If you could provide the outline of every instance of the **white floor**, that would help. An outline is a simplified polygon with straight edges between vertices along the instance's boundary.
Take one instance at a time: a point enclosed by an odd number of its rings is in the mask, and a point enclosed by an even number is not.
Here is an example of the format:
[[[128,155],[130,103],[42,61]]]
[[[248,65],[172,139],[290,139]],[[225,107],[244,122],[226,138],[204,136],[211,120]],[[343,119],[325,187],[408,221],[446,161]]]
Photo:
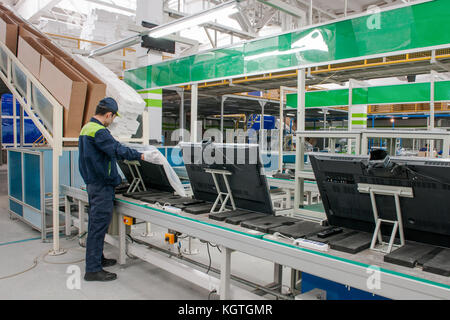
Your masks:
[[[68,290],[67,281],[71,274],[66,273],[68,267],[72,265],[79,266],[83,277],[85,269],[84,261],[73,263],[75,261],[84,260],[85,249],[78,245],[78,241],[61,238],[61,247],[69,250],[66,254],[56,257],[44,256],[52,247],[52,243],[43,243],[40,239],[40,234],[21,221],[11,220],[8,210],[8,200],[7,195],[3,193],[0,197],[0,299],[154,299],[185,300],[208,299],[209,292],[185,280],[143,261],[129,259],[124,267],[117,265],[107,269],[118,274],[118,280],[105,283],[81,281],[81,289]],[[232,253],[232,274],[263,285],[273,282],[273,263],[238,253]],[[204,264],[209,265],[209,260],[205,244],[194,239],[192,248],[200,250],[198,254],[188,257]],[[154,236],[150,239],[152,243],[158,243],[164,247],[163,233],[166,231],[153,225]],[[212,259],[212,267],[219,268],[218,262],[220,257],[217,249],[210,247],[210,252]],[[117,249],[105,243],[105,255],[109,258],[117,258]],[[33,269],[11,278],[1,279],[7,276],[30,268],[37,257],[37,265]],[[144,225],[140,225],[131,232],[136,236],[142,233]],[[183,240],[182,245],[187,247],[187,241]],[[7,179],[1,179],[0,184],[4,183]],[[271,300],[274,296],[265,296]]]

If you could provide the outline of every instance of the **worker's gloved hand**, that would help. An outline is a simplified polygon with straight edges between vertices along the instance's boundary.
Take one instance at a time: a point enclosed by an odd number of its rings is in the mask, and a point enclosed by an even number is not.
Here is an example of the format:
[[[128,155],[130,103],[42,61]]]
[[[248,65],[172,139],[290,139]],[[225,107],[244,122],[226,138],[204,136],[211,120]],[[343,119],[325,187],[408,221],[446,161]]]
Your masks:
[[[164,156],[158,151],[160,150],[154,149],[156,150],[144,151],[143,154],[143,159],[144,161],[156,164],[163,165],[164,163]]]

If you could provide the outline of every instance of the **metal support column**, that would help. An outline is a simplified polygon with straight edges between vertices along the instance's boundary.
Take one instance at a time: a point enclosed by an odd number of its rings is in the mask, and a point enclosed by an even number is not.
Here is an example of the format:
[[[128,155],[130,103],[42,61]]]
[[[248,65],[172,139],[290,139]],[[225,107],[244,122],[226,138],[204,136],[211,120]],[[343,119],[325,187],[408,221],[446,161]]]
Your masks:
[[[126,230],[125,225],[123,222],[123,218],[124,218],[123,214],[119,213],[119,256],[118,263],[123,266],[126,262]]]
[[[428,130],[434,130],[435,128],[435,81],[436,71],[432,70],[431,72],[430,87],[431,85],[430,92],[430,117]],[[428,157],[433,157],[434,155],[434,140],[430,140],[429,143],[429,150]]]
[[[228,248],[224,248],[223,247],[221,256],[220,277],[220,292],[219,292],[221,301],[222,300],[229,300],[231,295],[230,296],[231,274],[231,256],[232,250]]]
[[[279,120],[280,126],[279,131],[279,135],[278,144],[279,142],[278,151],[278,170],[279,172],[283,172],[283,152],[284,122],[284,89],[282,86],[280,89],[280,107]]]
[[[295,181],[294,211],[299,209],[300,206],[303,207],[304,197],[304,178],[300,177],[300,173],[304,170],[304,151],[305,137],[297,138],[296,152]],[[298,87],[297,104],[297,131],[305,131],[305,69],[299,69],[297,83]]]
[[[17,148],[17,118],[16,101],[16,97],[17,96],[13,95],[13,142],[14,148]]]
[[[191,87],[191,127],[190,125],[191,133],[191,142],[196,142],[198,141],[197,132],[197,127],[198,129],[197,122],[198,102],[198,85],[194,83]]]
[[[221,101],[221,112],[220,125],[221,139],[219,139],[223,142],[225,142],[224,139],[224,106],[225,100],[228,98],[226,97],[222,96]]]
[[[25,141],[25,132],[24,115],[24,109],[22,105],[20,103],[20,126],[19,124],[20,130],[20,147],[24,147]]]
[[[185,108],[184,101],[184,89],[179,89],[181,90],[177,90],[178,95],[179,93],[180,99],[180,104],[179,117],[180,135],[181,135],[178,139],[180,140],[181,137],[181,141],[184,142],[184,138],[185,120],[185,115],[184,106]]]
[[[264,124],[264,117],[265,107],[266,101],[259,101],[259,102],[261,106],[260,125],[260,136],[259,134],[260,140],[260,145],[261,151],[266,151],[265,147],[266,147],[265,139]]]
[[[352,100],[353,92],[353,84],[352,79],[349,79],[349,94],[348,101],[349,99],[348,108],[348,131],[352,131],[352,112],[353,98]],[[352,154],[352,144],[350,139],[348,139],[347,142],[347,152],[348,154]]]
[[[53,109],[53,138],[52,167],[53,171],[52,180],[53,220],[53,249],[50,253],[50,255],[60,255],[65,253],[66,251],[60,248],[59,227],[59,186],[60,188],[59,181],[59,160],[62,155],[63,141],[63,107],[59,105],[55,105]]]

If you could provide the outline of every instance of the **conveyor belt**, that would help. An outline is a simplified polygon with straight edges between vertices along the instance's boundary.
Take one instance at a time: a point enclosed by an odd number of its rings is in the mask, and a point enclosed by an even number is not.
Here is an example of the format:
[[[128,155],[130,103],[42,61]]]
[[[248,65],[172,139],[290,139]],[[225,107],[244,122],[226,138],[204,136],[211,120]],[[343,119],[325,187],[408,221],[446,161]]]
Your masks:
[[[367,270],[375,265],[381,273],[381,288],[370,292],[395,299],[428,299],[432,298],[449,299],[450,295],[450,277],[426,272],[419,268],[409,268],[385,262],[384,254],[370,250],[364,250],[356,254],[351,254],[330,249],[325,252],[319,252],[315,250],[297,246],[290,240],[263,233],[209,218],[207,213],[194,215],[183,212],[177,214],[168,212],[155,208],[138,200],[132,200],[119,195],[116,199],[116,209],[119,214],[132,216],[142,221],[146,221],[169,228],[173,228],[182,232],[250,255],[254,255],[283,265],[287,265],[299,270],[357,288],[365,290],[368,275]],[[63,193],[69,196],[87,203],[87,196],[86,192],[77,188],[61,186]]]

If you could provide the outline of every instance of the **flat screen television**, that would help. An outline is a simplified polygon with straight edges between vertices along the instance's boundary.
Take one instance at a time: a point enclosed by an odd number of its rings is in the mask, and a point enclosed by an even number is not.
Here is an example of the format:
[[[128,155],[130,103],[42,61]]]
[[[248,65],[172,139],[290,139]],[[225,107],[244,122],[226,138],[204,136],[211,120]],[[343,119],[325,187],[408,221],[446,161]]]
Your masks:
[[[215,201],[218,195],[211,173],[204,171],[209,169],[224,170],[231,173],[228,177],[230,188],[237,208],[273,215],[273,208],[270,196],[268,184],[264,173],[258,145],[254,144],[191,143],[181,143],[180,146],[182,150],[183,158],[192,189],[195,199],[211,202]],[[220,189],[226,192],[226,187],[222,175],[217,175]]]
[[[170,192],[175,192],[169,181],[166,174],[163,166],[161,165],[150,163],[145,161],[139,160],[139,167],[138,167],[146,189],[151,189]],[[119,167],[123,173],[129,184],[131,184],[133,180],[133,177],[127,164],[123,161],[119,160],[118,163]]]
[[[411,157],[389,157],[379,161],[369,161],[369,156],[358,156],[315,153],[309,155],[327,216],[328,222],[332,225],[373,233],[375,226],[371,202],[369,193],[358,192],[358,183],[410,187],[413,191],[413,198],[400,197],[400,201],[405,239],[439,246],[450,247],[450,161],[443,159],[431,159]],[[394,196],[375,195],[376,203],[380,218],[391,220],[396,220],[396,210]],[[389,236],[392,231],[392,224],[382,224],[382,233]]]

